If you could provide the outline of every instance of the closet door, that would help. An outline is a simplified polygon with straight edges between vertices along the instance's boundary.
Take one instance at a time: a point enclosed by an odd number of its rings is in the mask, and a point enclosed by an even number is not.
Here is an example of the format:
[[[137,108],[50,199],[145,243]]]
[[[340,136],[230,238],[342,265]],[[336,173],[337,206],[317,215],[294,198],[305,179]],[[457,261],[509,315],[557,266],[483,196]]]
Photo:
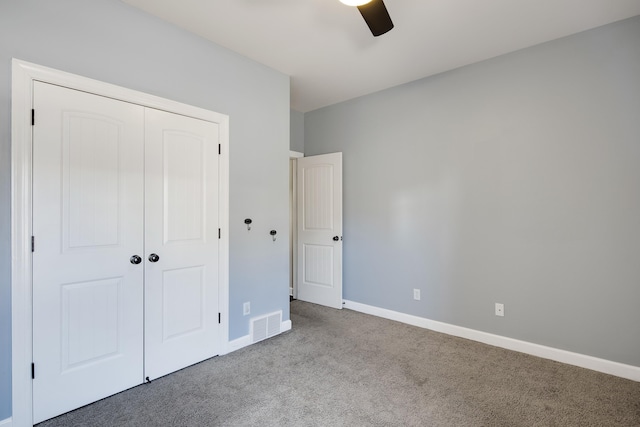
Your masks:
[[[144,111],[143,107],[36,81],[34,88],[35,125],[33,129],[33,232],[35,245],[33,255],[33,359],[35,370],[33,385],[33,420],[39,422],[139,384],[143,379],[143,264],[133,256],[143,257],[143,171]]]
[[[218,154],[219,132],[217,124],[148,108],[145,114],[145,264],[145,376],[153,379],[214,356],[218,354],[218,244],[218,184]]]

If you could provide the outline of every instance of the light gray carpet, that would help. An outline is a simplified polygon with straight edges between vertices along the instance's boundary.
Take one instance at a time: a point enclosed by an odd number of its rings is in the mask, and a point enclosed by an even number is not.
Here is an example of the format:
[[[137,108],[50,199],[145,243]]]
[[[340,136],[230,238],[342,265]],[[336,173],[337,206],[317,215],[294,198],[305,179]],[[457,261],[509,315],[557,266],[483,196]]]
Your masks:
[[[640,426],[640,383],[505,350],[346,310],[338,311],[294,300],[291,305],[292,331],[224,356],[215,358],[108,398],[46,422],[41,426],[437,426]]]

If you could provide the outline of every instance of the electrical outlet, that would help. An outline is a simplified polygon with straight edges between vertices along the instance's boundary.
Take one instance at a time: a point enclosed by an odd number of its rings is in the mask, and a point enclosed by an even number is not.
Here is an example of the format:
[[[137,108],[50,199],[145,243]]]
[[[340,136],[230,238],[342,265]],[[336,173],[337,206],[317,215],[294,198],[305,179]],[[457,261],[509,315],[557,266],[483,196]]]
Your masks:
[[[415,300],[419,300],[421,299],[420,290],[421,289],[413,289],[413,299]]]
[[[245,302],[243,305],[243,315],[245,315],[245,316],[250,314],[250,302]]]
[[[495,315],[498,316],[503,317],[504,315],[504,304],[500,303],[495,303]]]

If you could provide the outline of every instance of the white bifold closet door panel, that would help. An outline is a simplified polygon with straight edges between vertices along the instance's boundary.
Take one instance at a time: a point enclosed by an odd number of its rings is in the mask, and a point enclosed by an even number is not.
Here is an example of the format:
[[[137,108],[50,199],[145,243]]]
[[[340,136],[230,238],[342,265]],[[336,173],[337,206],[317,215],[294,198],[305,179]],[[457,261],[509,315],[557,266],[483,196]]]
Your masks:
[[[143,379],[143,264],[131,264],[130,257],[143,255],[143,170],[144,108],[118,101],[48,84],[36,82],[34,86],[34,105],[38,121],[33,130],[33,233],[35,239],[33,258],[33,359],[35,370],[33,385],[33,420],[39,422],[139,384]]]
[[[218,181],[218,124],[151,109],[147,109],[145,146],[146,172],[145,246],[146,250],[145,297],[145,376],[153,379],[216,355],[219,329],[218,322]],[[153,263],[154,254],[159,258]]]

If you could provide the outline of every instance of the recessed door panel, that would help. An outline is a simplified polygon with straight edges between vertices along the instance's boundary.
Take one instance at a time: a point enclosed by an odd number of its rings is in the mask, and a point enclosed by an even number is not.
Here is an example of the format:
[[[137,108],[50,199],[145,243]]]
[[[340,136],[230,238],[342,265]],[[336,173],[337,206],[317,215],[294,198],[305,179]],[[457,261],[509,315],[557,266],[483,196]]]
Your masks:
[[[163,227],[165,236],[164,241],[165,243],[204,239],[204,221],[206,217],[205,206],[205,198],[207,183],[205,172],[205,165],[207,144],[204,136],[176,130],[165,130],[162,135],[164,156],[163,176],[164,194],[164,222]],[[216,179],[212,184],[216,185]]]
[[[334,169],[334,165],[322,163],[318,164],[310,165],[302,170],[302,185],[305,190],[303,193],[304,198],[303,203],[303,222],[302,226],[304,230],[325,230],[329,231],[333,230],[334,210],[333,204],[334,200],[334,187],[333,183]]]
[[[125,123],[107,116],[66,110],[63,114],[62,159],[63,240],[65,249],[83,248],[114,245],[118,244],[120,219],[119,214],[121,197],[119,182],[120,176],[111,172],[120,169],[120,139],[124,132]]]
[[[205,300],[204,287],[204,266],[194,267],[163,271],[163,311],[162,315],[163,323],[163,341],[178,338],[186,334],[193,333],[201,330],[204,326],[204,315],[203,304]]]
[[[143,255],[143,108],[114,100],[36,81],[34,88],[35,125],[33,129],[33,230],[35,245],[33,256],[33,358],[36,374],[33,384],[33,422],[39,422],[139,384],[143,378],[143,284],[143,265],[132,265],[129,258],[135,254]]]
[[[334,254],[334,250],[333,246],[329,246],[308,244],[304,244],[303,252],[304,274],[304,278],[303,283],[308,286],[320,286],[330,288],[334,286],[333,262]]]
[[[61,285],[62,293],[62,373],[79,368],[87,364],[98,362],[105,358],[116,357],[121,354],[118,344],[124,331],[120,314],[122,310],[122,277],[81,283],[65,284]]]

